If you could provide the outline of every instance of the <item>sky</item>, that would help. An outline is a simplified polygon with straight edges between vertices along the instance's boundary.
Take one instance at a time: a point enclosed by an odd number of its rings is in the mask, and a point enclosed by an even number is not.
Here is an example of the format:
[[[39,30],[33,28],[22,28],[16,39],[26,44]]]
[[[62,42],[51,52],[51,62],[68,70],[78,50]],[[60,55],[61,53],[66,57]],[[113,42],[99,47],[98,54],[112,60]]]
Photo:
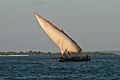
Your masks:
[[[64,29],[65,32],[78,43],[81,48],[85,51],[91,51],[112,50],[120,50],[120,1],[118,0],[0,0],[0,51],[28,51],[28,50],[49,52],[59,52],[59,49],[46,34],[39,25],[33,14],[35,12],[44,17],[55,24],[55,25],[61,29]]]

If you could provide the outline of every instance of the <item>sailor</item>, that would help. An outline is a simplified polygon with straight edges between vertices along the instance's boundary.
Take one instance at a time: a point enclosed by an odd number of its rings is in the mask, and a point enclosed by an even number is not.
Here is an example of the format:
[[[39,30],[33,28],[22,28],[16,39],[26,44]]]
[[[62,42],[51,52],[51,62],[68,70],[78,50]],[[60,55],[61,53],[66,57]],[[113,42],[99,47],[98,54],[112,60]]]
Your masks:
[[[85,59],[90,59],[90,56],[89,55],[85,55]]]

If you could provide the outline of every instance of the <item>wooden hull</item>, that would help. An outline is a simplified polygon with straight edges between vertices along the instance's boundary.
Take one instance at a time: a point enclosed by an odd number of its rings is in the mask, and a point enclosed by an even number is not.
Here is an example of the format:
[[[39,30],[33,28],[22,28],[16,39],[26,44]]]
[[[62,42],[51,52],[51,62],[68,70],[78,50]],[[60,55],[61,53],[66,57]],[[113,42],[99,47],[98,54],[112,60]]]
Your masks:
[[[79,57],[75,57],[65,58],[61,58],[60,56],[59,61],[60,62],[73,62],[86,61],[90,61],[90,57],[85,57],[81,58]]]

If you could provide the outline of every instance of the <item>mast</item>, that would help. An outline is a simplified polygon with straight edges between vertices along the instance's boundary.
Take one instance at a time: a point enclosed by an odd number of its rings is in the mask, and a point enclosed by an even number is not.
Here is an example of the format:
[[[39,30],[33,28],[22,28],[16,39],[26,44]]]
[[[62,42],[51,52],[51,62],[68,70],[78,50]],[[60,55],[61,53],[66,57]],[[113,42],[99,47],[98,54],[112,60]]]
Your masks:
[[[82,50],[76,42],[71,38],[62,30],[61,30],[58,28],[53,24],[41,16],[37,14],[35,14],[35,16],[37,20],[41,26],[42,28],[46,33],[53,41],[54,43],[55,41],[55,44],[59,47],[62,54],[63,56],[65,52],[78,53],[80,53]]]

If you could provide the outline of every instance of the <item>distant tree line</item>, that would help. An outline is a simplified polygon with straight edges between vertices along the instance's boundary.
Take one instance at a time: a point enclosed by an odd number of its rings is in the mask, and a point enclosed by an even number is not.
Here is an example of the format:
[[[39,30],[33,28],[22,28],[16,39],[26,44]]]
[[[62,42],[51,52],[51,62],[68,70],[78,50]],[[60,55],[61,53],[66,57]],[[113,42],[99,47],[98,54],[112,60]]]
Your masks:
[[[28,56],[37,55],[50,55],[51,53],[52,52],[47,52],[47,53],[39,51],[33,51],[29,50],[31,51],[24,51],[26,52],[22,51],[17,52],[13,51],[4,52],[6,51],[4,51],[0,52],[0,55],[30,55]]]
[[[16,51],[12,51],[4,52],[6,51],[0,52],[0,55],[26,55],[30,56],[43,55],[61,55],[61,53],[60,52],[54,53],[56,54],[49,52],[45,52],[47,53],[39,51],[34,51],[31,50],[27,51],[23,52],[25,51],[14,52]],[[97,52],[81,52],[80,54],[86,55],[84,54],[93,55],[116,55],[116,54],[108,52],[99,52],[95,51]]]

